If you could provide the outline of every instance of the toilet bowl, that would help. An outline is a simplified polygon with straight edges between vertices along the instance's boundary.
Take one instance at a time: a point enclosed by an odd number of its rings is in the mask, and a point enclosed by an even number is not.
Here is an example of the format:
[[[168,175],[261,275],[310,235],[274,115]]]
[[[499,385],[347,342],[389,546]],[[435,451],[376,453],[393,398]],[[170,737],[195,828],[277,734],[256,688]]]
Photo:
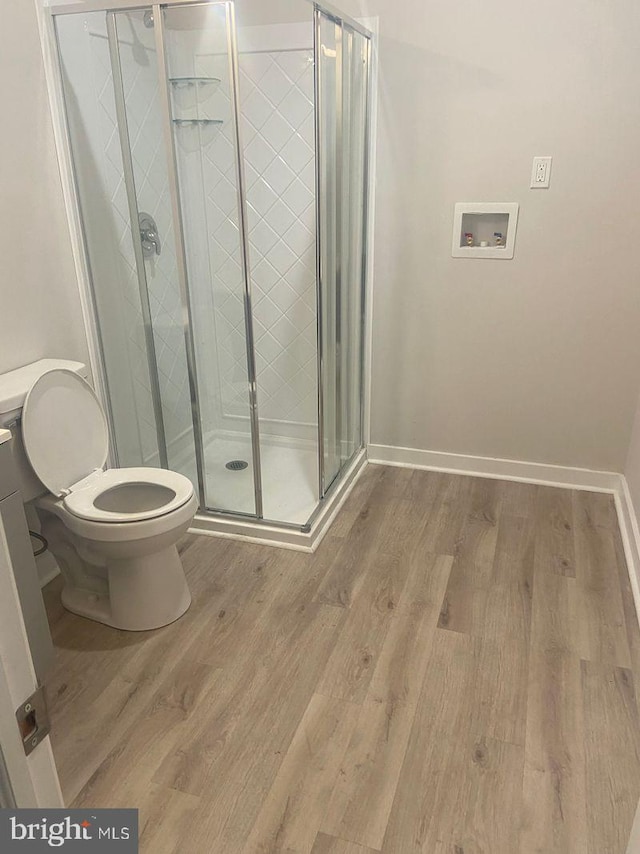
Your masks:
[[[72,369],[56,368],[41,373],[27,392],[22,411],[21,436],[28,463],[45,489],[34,499],[44,535],[65,580],[62,596],[63,605],[74,613],[120,629],[136,631],[155,629],[177,620],[189,607],[191,598],[175,543],[186,532],[198,507],[191,482],[180,473],[148,467],[105,469],[108,450],[108,428],[100,402],[89,384]]]

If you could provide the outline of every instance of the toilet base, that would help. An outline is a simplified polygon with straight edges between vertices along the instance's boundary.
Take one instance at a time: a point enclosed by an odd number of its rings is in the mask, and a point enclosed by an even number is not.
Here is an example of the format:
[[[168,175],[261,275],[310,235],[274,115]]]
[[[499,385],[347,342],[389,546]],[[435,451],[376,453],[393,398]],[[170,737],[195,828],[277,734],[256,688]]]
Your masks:
[[[114,561],[107,566],[108,591],[100,592],[66,583],[61,596],[62,605],[72,613],[118,629],[130,631],[146,631],[160,628],[176,621],[187,611],[191,603],[191,597],[176,547],[172,546],[158,553],[142,558]]]
[[[186,530],[188,523],[162,537],[153,538],[133,544],[92,542],[72,534],[60,520],[51,514],[41,512],[42,530],[57,561],[65,582],[61,597],[62,605],[71,612],[121,630],[134,631],[148,631],[168,625],[182,616],[191,605],[191,596],[175,542],[178,536]]]

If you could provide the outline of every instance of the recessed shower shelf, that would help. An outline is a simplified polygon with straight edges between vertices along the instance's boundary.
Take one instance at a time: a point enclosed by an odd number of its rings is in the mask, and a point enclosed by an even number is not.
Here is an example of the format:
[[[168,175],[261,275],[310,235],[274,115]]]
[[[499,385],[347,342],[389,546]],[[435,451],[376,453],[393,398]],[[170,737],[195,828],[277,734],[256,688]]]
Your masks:
[[[184,87],[189,87],[198,85],[217,84],[221,83],[220,78],[212,77],[176,77],[174,78],[170,78],[170,83],[177,88]]]
[[[173,119],[173,123],[178,127],[185,127],[190,126],[192,127],[199,126],[203,127],[208,126],[218,126],[223,124],[223,119]]]

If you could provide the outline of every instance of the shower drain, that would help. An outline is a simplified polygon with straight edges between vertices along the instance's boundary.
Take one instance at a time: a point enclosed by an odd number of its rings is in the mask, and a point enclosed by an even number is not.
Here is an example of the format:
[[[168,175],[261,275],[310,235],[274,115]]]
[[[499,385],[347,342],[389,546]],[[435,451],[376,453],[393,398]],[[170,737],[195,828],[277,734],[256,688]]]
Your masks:
[[[226,468],[235,471],[245,470],[248,466],[248,462],[241,460],[232,460],[226,463]]]

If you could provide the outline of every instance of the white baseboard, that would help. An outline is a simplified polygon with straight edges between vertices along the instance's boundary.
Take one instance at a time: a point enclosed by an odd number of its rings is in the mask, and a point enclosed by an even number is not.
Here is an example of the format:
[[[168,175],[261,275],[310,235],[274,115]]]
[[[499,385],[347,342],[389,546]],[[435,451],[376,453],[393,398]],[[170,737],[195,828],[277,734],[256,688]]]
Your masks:
[[[640,623],[640,530],[638,524],[638,517],[636,513],[626,479],[623,475],[619,475],[620,483],[619,489],[614,494],[619,527],[623,544],[630,581],[637,615]]]
[[[445,472],[457,474],[532,483],[557,487],[609,493],[613,495],[637,615],[640,623],[640,528],[626,479],[621,473],[510,460],[489,458],[383,445],[368,445],[369,463]]]
[[[503,459],[474,456],[382,445],[369,445],[368,454],[370,463],[400,466],[499,479],[535,483],[575,489],[583,489],[593,491],[616,492],[619,488],[619,473]]]

